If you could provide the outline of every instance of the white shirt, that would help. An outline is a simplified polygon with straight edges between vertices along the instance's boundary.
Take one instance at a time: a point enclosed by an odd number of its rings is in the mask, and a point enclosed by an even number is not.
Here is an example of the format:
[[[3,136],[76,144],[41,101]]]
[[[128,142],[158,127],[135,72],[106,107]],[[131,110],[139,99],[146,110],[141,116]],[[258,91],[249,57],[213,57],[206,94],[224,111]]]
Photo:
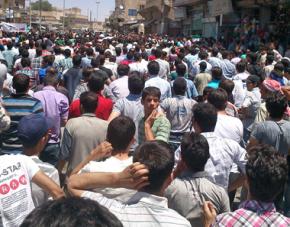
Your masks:
[[[141,62],[133,62],[135,63],[131,63],[129,66],[130,68],[130,72],[136,71],[140,73],[141,75],[145,75],[148,72],[147,65],[149,63],[145,64]]]
[[[125,227],[174,227],[178,226],[182,227],[191,227],[190,223],[183,217],[175,211],[168,208],[167,199],[165,198],[142,192],[138,192],[125,204],[115,200],[106,198],[100,194],[92,192],[83,192],[82,197],[88,198],[96,201],[107,208],[120,220]]]
[[[166,98],[170,98],[172,96],[170,83],[164,79],[163,79],[158,76],[153,76],[155,77],[152,77],[148,80],[145,83],[145,88],[150,86],[159,88],[161,93],[161,100],[164,100]]]
[[[118,79],[113,81],[109,86],[113,94],[116,98],[118,101],[118,99],[127,97],[129,95],[128,82],[128,76],[122,76],[122,77]]]
[[[163,79],[167,79],[170,73],[170,66],[168,62],[164,60],[160,59],[156,59],[155,61],[159,63],[160,68],[159,73],[158,75]]]
[[[244,102],[246,89],[245,88],[246,85],[241,81],[243,80],[233,80],[233,81],[235,85],[235,86],[232,93],[233,94],[234,102],[235,106],[239,108],[242,106],[243,102]]]

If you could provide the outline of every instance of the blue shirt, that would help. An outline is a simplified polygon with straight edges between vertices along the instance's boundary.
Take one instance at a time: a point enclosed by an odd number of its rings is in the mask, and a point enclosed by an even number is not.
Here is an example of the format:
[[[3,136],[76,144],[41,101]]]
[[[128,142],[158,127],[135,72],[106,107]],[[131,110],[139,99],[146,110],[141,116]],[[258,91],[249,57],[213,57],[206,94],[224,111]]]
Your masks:
[[[212,81],[208,83],[207,87],[210,87],[216,89],[218,88],[221,81],[219,80],[212,80]]]
[[[172,96],[170,83],[164,79],[163,79],[158,76],[152,76],[154,77],[150,77],[150,79],[145,82],[145,88],[148,87],[156,87],[160,89],[161,95],[161,101],[165,99],[166,98],[170,98]]]

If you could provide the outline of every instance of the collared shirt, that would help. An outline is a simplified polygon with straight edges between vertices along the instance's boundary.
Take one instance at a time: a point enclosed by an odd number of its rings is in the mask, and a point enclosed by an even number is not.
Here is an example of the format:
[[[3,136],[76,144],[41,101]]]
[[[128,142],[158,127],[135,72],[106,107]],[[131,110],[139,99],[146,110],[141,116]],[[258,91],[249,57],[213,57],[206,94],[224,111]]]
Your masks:
[[[171,126],[169,121],[164,115],[160,115],[162,116],[157,117],[154,122],[152,127],[151,128],[156,140],[160,140],[166,142],[170,141],[169,140],[170,130]],[[138,132],[138,143],[141,144],[141,143],[146,141],[145,134],[145,120],[146,119],[142,118],[139,123]]]
[[[156,87],[160,89],[161,95],[161,101],[162,101],[166,98],[170,98],[172,96],[170,83],[164,79],[163,79],[158,76],[151,76],[145,83],[145,88],[148,87]]]
[[[190,99],[194,98],[198,96],[198,93],[195,85],[192,80],[185,78],[184,78],[187,84],[186,97]],[[173,85],[174,81],[171,81],[171,85],[173,88]]]
[[[84,68],[92,67],[91,64],[91,60],[92,62],[93,57],[85,56],[87,57],[83,57],[81,60],[81,66],[84,70]]]
[[[62,142],[60,157],[61,160],[68,160],[68,173],[72,171],[78,164],[88,156],[92,149],[93,149],[98,145],[105,140],[108,124],[106,121],[99,119],[93,114],[88,113],[81,116],[81,117],[70,119],[67,123],[65,127]]]
[[[160,67],[159,74],[157,75],[161,78],[166,80],[168,77],[170,73],[170,66],[168,62],[164,60],[160,59],[157,59],[154,61],[158,62],[158,63]]]
[[[15,55],[18,55],[14,52],[16,51],[10,50],[6,50],[2,52],[2,54],[6,61],[8,66],[7,68],[9,73],[11,73],[13,69],[13,59]]]
[[[43,108],[41,102],[37,99],[30,96],[26,94],[13,94],[3,98],[3,107],[5,108],[11,119],[11,123],[10,128],[6,131],[2,133],[1,137],[2,143],[1,152],[10,154],[11,153],[22,153],[22,144],[18,137],[17,133],[18,133],[17,129],[20,119],[24,116],[34,113],[43,113]]]
[[[101,119],[106,120],[108,119],[111,113],[113,107],[113,103],[111,99],[108,99],[104,97],[100,94],[97,94],[98,98],[98,104],[95,112],[96,116],[97,117]],[[76,100],[72,102],[69,108],[69,118],[73,118],[81,116],[80,105],[80,99],[76,99]]]
[[[73,98],[76,87],[81,83],[82,77],[82,73],[83,73],[82,69],[77,67],[74,67],[70,69],[63,75],[64,83],[64,84],[69,93],[69,97],[71,101]]]
[[[122,76],[122,77],[112,82],[109,86],[113,94],[116,98],[117,100],[121,98],[127,97],[129,95],[128,82],[128,76]]]
[[[163,197],[154,196],[154,195],[142,192],[138,192],[125,204],[113,199],[109,199],[97,193],[87,191],[82,194],[82,197],[89,198],[96,201],[107,208],[123,223],[124,227],[154,227],[158,226],[163,227],[173,227],[182,226],[191,227],[190,223],[183,217],[175,211],[168,208],[167,203],[167,199]]]
[[[226,213],[218,215],[216,221],[216,226],[235,227],[246,227],[259,226],[264,227],[273,226],[286,227],[290,226],[290,219],[277,212],[273,203],[268,203],[260,202],[253,200],[249,200],[251,201],[246,201],[240,205],[240,209],[233,212]]]
[[[245,172],[246,158],[246,150],[241,147],[238,143],[230,139],[223,138],[219,137],[213,132],[209,132],[205,133],[201,133],[207,140],[209,144],[210,153],[210,157],[205,166],[205,170],[209,175],[209,179],[214,183],[221,186],[227,190],[229,182],[229,175],[233,165],[235,164],[241,169],[243,173]],[[180,160],[180,146],[175,153],[175,160],[178,161]]]
[[[68,116],[68,114],[69,102],[67,97],[61,93],[56,91],[56,89],[52,86],[45,86],[42,90],[35,93],[34,92],[34,97],[41,101],[44,111],[45,115],[51,119],[53,120],[53,125],[51,139],[50,137],[49,143],[56,143],[60,142],[60,134],[61,120],[67,120]]]
[[[195,173],[188,171],[189,172],[184,172],[181,176],[173,180],[173,181],[168,187],[165,192],[165,196],[168,200],[169,207],[173,209],[183,216],[187,218],[190,222],[192,226],[203,226],[202,217],[203,219],[202,211],[203,203],[206,201],[210,201],[213,203],[214,207],[218,214],[230,211],[230,207],[229,200],[227,193],[223,188],[216,185],[211,182],[207,179],[208,175],[206,172],[199,172]]]
[[[198,65],[202,62],[205,62],[207,65],[207,69],[206,67],[205,73],[211,73],[211,71],[212,67],[210,63],[209,63],[205,60],[201,60],[196,62],[195,62],[192,67],[191,70],[191,74],[192,76],[196,76],[199,72],[200,74],[200,65]]]
[[[232,78],[236,73],[236,68],[234,64],[229,60],[227,59],[223,59],[223,61],[221,62],[223,62],[222,66],[223,76],[225,76],[227,78]]]
[[[73,65],[72,58],[70,57],[66,58],[65,58],[59,61],[56,65],[56,67],[59,73],[63,73],[64,71],[69,69],[73,67]]]
[[[37,58],[33,58],[31,64],[31,65],[33,72],[33,76],[36,80],[37,85],[39,81],[39,71],[41,67],[42,61],[42,57],[35,57]]]
[[[212,79],[212,76],[208,73],[201,73],[197,74],[194,81],[199,95],[203,95],[203,91],[204,89]]]

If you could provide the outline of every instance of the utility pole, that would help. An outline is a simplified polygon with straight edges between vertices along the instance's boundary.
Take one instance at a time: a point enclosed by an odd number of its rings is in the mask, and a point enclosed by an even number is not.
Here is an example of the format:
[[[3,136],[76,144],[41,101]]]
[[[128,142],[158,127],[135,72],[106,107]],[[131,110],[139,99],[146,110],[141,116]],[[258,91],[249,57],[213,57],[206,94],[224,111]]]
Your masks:
[[[31,0],[29,0],[29,19],[30,29],[31,31],[32,21],[31,8]]]
[[[99,7],[100,1],[96,1],[97,7],[97,22],[99,18]]]
[[[63,0],[63,32],[65,32],[65,0]]]
[[[42,33],[42,24],[41,26],[42,22],[42,0],[39,0],[39,7],[40,15],[39,20],[40,34]]]

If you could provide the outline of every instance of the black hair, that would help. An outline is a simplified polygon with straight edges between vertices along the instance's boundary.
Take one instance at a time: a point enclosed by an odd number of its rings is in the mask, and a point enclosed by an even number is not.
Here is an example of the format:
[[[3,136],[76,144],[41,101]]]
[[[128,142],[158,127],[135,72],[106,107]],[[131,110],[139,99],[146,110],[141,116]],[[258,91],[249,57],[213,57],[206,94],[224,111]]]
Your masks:
[[[276,196],[281,193],[286,183],[288,170],[287,161],[285,157],[283,156],[271,146],[264,144],[260,144],[249,149],[248,154],[248,160],[246,166],[246,172],[249,188],[250,193],[253,198],[254,199],[261,202],[273,202]]]
[[[114,150],[114,152],[117,151],[121,151],[127,149],[135,134],[136,128],[135,124],[131,118],[124,116],[119,116],[111,121],[108,126],[107,135],[107,140],[112,146]]]
[[[120,56],[122,51],[120,47],[115,47],[116,56]]]
[[[235,85],[233,81],[232,80],[224,79],[226,80],[222,80],[219,85],[219,88],[221,88],[225,90],[228,96],[228,101],[232,103],[234,103],[233,93],[232,93],[235,87]]]
[[[208,56],[208,53],[205,51],[201,51],[198,55],[201,60],[205,60]]]
[[[54,53],[57,55],[61,54],[62,52],[61,48],[59,47],[61,46],[55,46],[54,49]]]
[[[85,81],[89,81],[88,80],[93,72],[94,72],[94,69],[89,67],[88,67],[82,70],[82,77]]]
[[[57,227],[61,226],[80,227],[123,227],[122,223],[117,219],[117,217],[113,214],[106,208],[102,206],[96,201],[84,198],[74,197],[70,197],[68,198],[62,198],[57,200],[49,201],[36,208],[28,215],[20,226],[23,227]]]
[[[227,93],[224,89],[220,88],[214,90],[210,93],[209,94],[207,99],[209,103],[213,105],[218,111],[225,110],[225,109],[227,105],[228,97]]]
[[[21,57],[24,58],[28,58],[29,57],[29,53],[27,49],[24,48],[21,53]]]
[[[144,101],[148,95],[149,96],[158,97],[159,100],[161,96],[161,94],[160,89],[156,87],[147,87],[143,90],[142,95],[142,100]]]
[[[21,58],[21,65],[23,68],[28,67],[32,66],[31,65],[31,62],[29,58],[28,57],[26,58]]]
[[[66,58],[71,57],[71,50],[69,49],[65,49],[64,51],[64,55]]]
[[[179,63],[176,67],[176,72],[178,76],[182,76],[183,77],[185,75],[186,71],[186,67],[183,63]]]
[[[217,67],[213,67],[212,70],[212,78],[216,80],[221,80],[223,77],[223,73],[221,68],[216,66]]]
[[[217,113],[216,109],[212,104],[208,103],[197,103],[193,108],[193,117],[192,122],[196,122],[203,133],[204,132],[213,132],[215,128],[217,120]]]
[[[85,92],[83,92],[80,96],[80,103],[83,109],[84,113],[95,113],[98,103],[98,97],[96,93],[89,91]]]
[[[43,77],[43,82],[44,86],[50,86],[48,85],[52,86],[56,86],[58,83],[58,79],[56,75],[54,74],[49,73],[48,75],[48,72],[44,78]]]
[[[270,117],[276,119],[281,119],[283,116],[288,106],[288,102],[286,97],[282,94],[278,92],[275,92],[266,99],[266,108],[269,113]]]
[[[97,93],[103,90],[104,88],[105,80],[106,76],[105,73],[101,72],[101,70],[97,70],[99,71],[94,71],[91,75],[88,81],[88,87],[90,91]]]
[[[30,77],[26,75],[22,74],[18,74],[14,76],[13,77],[12,81],[13,83],[13,87],[16,91],[16,93],[24,93],[28,91],[29,87]]]
[[[150,61],[152,62],[149,62],[147,67],[148,69],[148,71],[151,76],[155,76],[159,74],[160,68],[159,63],[155,61]]]
[[[152,194],[160,191],[165,181],[170,175],[173,169],[174,163],[174,155],[170,148],[168,144],[162,141],[148,141],[150,142],[145,142],[138,146],[135,151],[133,155],[133,162],[139,162],[143,164],[148,168],[149,172],[148,177],[149,185],[141,189],[141,190]]]
[[[82,57],[79,55],[75,55],[72,60],[73,64],[75,67],[79,67],[80,66],[82,61]]]
[[[131,94],[133,94],[137,95],[141,94],[143,90],[145,85],[145,81],[143,77],[141,76],[139,72],[135,71],[134,71],[129,74],[128,83],[128,88]]]
[[[162,56],[162,50],[158,48],[155,50],[155,54],[154,54],[156,58],[161,58]]]
[[[36,56],[39,57],[42,55],[42,49],[40,48],[36,48]]]
[[[89,56],[93,56],[94,55],[94,51],[93,48],[87,48],[86,50],[86,54]]]
[[[130,67],[129,66],[124,64],[120,64],[117,68],[117,72],[120,77],[128,75],[129,71],[130,71]]]
[[[279,62],[275,64],[274,69],[274,70],[281,71],[279,72],[284,71],[284,65],[280,62]]]
[[[209,145],[206,138],[202,135],[194,132],[189,132],[191,133],[185,133],[182,139],[181,144],[181,156],[186,165],[191,171],[195,172],[204,171],[205,164],[206,164],[210,156],[209,149]]]
[[[199,64],[200,68],[200,72],[203,73],[204,73],[207,67],[207,63],[203,61],[202,60]]]
[[[245,72],[246,68],[246,63],[243,61],[241,61],[237,63],[236,68],[236,69],[238,73],[242,73]]]
[[[181,96],[185,95],[185,93],[187,89],[187,84],[186,80],[182,77],[179,77],[175,79],[173,83],[173,90],[176,96],[177,95],[183,95]]]

